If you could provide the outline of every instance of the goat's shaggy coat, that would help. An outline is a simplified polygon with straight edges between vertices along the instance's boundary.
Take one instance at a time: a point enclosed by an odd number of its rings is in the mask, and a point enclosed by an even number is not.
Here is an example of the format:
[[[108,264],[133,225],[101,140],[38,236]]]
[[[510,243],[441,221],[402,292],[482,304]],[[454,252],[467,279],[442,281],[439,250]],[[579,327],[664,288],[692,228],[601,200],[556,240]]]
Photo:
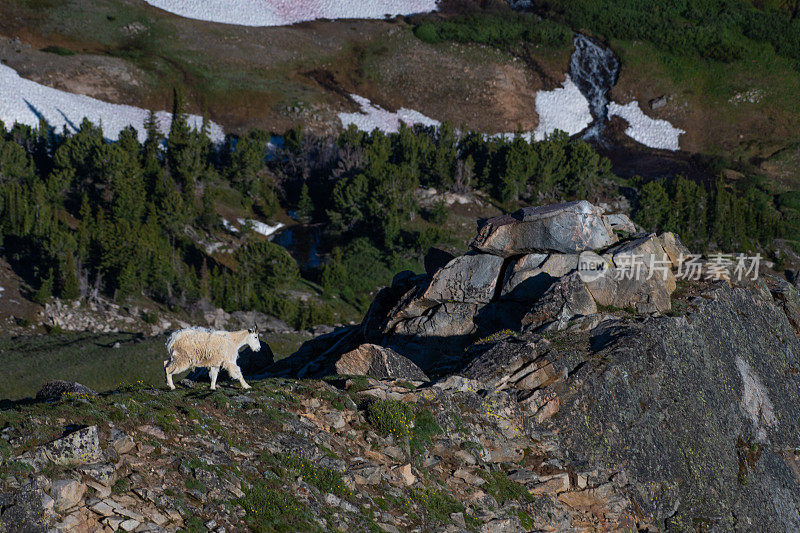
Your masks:
[[[247,344],[254,351],[260,351],[260,345],[257,330],[244,330],[232,332],[211,330],[203,328],[189,328],[176,331],[171,334],[166,343],[170,359],[164,362],[167,383],[170,389],[175,389],[172,379],[172,375],[180,373],[190,368],[203,367],[209,368],[212,390],[216,389],[216,381],[220,367],[225,369],[233,379],[237,379],[244,389],[251,388],[244,380],[240,369],[237,364],[238,351]]]

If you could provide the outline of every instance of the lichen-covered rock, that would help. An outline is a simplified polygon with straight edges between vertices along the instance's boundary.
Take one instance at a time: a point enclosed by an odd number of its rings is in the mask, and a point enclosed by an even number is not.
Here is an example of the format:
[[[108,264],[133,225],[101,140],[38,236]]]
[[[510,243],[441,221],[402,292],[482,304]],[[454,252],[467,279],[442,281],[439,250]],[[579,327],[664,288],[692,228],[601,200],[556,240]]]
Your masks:
[[[98,427],[93,425],[74,431],[63,437],[42,446],[42,450],[47,459],[58,465],[73,465],[93,463],[99,461],[102,457],[102,450],[100,446]]]
[[[38,533],[48,531],[46,526],[48,518],[44,503],[45,499],[49,499],[52,506],[52,500],[40,488],[0,494],[0,532]]]
[[[601,209],[584,200],[572,202],[536,207],[523,208],[514,213],[480,221],[477,235],[470,245],[475,250],[504,257],[529,253],[546,252],[573,254],[588,250],[602,249],[617,241],[610,226],[605,220]]]
[[[451,302],[474,303],[488,303],[493,297],[503,263],[503,258],[486,254],[468,254],[454,259],[434,274],[429,285],[421,297],[421,299],[440,303]]]
[[[90,388],[79,383],[60,380],[51,380],[46,382],[36,394],[36,399],[43,399],[58,398],[66,394],[94,396],[96,393]]]
[[[427,381],[428,377],[416,364],[391,349],[372,344],[364,344],[356,349],[342,355],[335,364],[335,368],[338,374],[345,375],[364,375],[379,378],[386,378],[423,381]]]

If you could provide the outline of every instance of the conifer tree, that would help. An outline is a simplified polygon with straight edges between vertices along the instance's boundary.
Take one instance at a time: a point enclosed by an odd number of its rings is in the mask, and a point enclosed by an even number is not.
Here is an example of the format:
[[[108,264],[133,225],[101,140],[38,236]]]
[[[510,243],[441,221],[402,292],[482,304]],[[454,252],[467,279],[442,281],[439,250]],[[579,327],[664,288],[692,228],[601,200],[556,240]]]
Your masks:
[[[69,251],[66,256],[61,262],[59,270],[59,284],[60,288],[59,292],[62,299],[69,300],[77,299],[80,295],[79,281],[77,275],[77,268],[75,259],[72,251]]]
[[[52,268],[48,270],[48,274],[41,282],[40,286],[33,297],[33,301],[42,305],[46,304],[52,298],[54,286],[54,277]]]
[[[298,204],[298,219],[303,223],[309,223],[312,219],[314,211],[314,205],[309,193],[309,189],[307,183],[304,182],[301,188],[300,198]]]

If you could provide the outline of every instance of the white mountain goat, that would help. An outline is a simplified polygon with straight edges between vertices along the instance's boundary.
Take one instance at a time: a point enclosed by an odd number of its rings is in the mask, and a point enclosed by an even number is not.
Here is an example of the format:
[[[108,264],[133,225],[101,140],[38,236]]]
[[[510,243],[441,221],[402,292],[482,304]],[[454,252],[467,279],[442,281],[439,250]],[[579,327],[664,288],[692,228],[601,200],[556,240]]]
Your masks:
[[[233,379],[237,379],[244,389],[252,388],[245,382],[237,362],[238,353],[246,344],[254,351],[260,351],[260,346],[257,326],[251,329],[232,332],[211,330],[204,328],[189,328],[176,331],[170,335],[166,344],[170,359],[164,362],[167,383],[170,389],[175,390],[172,375],[180,373],[190,368],[203,367],[209,368],[209,373],[211,381],[211,389],[215,390],[218,373],[220,368],[225,369]]]

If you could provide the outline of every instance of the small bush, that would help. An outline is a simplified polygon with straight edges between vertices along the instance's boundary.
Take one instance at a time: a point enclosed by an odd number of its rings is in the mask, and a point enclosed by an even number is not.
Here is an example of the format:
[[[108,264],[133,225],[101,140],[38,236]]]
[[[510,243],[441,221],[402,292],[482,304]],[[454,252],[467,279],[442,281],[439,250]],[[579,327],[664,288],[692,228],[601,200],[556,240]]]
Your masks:
[[[314,486],[324,493],[332,493],[342,497],[352,497],[352,493],[345,484],[340,473],[324,467],[318,466],[315,462],[301,457],[293,456],[288,456],[284,462],[284,466],[295,469],[303,478],[306,482]]]
[[[308,521],[306,508],[293,497],[273,489],[267,484],[257,480],[238,502],[244,509],[246,513],[246,522],[255,532],[289,532],[313,529]]]
[[[46,47],[41,50],[44,52],[51,53],[63,56],[69,56],[74,55],[77,53],[70,49],[60,46],[56,45],[52,45]]]
[[[377,430],[384,435],[392,435],[396,440],[401,439],[411,434],[412,426],[414,419],[413,407],[403,402],[388,399],[386,400],[378,400],[370,404],[367,409],[367,421]]]
[[[480,474],[487,482],[484,489],[496,499],[498,503],[503,504],[507,501],[515,500],[520,501],[531,501],[533,497],[524,485],[515,482],[510,480],[505,472],[500,471],[494,472],[480,472]]]
[[[442,433],[442,428],[438,423],[433,413],[428,409],[422,409],[416,415],[414,421],[414,426],[410,443],[411,449],[422,451],[428,445],[432,444],[432,437]]]
[[[465,507],[444,490],[428,489],[415,490],[413,494],[413,499],[424,508],[425,508],[430,518],[445,523],[450,521],[450,514],[464,511]]]

